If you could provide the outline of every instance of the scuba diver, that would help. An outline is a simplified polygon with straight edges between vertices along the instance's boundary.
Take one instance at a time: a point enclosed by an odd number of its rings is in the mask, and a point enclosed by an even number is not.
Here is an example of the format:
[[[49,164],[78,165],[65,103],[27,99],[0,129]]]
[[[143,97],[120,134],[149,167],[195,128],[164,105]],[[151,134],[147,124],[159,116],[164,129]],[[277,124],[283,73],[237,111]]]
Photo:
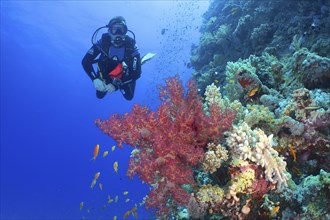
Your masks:
[[[92,37],[92,42],[93,46],[88,50],[82,61],[83,68],[92,81],[96,89],[96,96],[100,99],[104,98],[107,93],[111,93],[115,91],[120,90],[127,101],[133,99],[135,90],[136,80],[140,78],[141,74],[141,59],[135,39],[135,35],[132,31],[128,30],[125,19],[121,16],[118,16],[111,19],[108,25],[98,28],[94,33]],[[108,32],[103,34],[102,35],[101,39],[96,42],[94,41],[99,30],[104,28],[108,28]],[[129,31],[133,36],[133,38],[127,35],[126,35]],[[95,71],[93,65],[97,65],[97,71]]]

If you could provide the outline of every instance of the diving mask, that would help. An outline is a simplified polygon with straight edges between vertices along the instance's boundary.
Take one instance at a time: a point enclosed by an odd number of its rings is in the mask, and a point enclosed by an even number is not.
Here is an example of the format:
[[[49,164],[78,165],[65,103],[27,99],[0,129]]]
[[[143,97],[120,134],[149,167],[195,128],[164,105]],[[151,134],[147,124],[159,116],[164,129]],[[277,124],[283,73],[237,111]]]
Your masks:
[[[125,24],[121,23],[116,23],[118,24],[115,24],[108,28],[110,29],[108,30],[110,35],[126,35],[127,31],[127,26]]]

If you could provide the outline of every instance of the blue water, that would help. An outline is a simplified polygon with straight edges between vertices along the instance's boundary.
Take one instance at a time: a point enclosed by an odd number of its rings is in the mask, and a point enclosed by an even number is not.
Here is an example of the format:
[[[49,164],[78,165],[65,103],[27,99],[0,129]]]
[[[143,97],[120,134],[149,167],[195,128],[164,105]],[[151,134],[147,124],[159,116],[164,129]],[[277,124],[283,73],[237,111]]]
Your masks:
[[[94,119],[99,117],[105,119],[114,113],[129,112],[134,102],[156,108],[158,103],[156,85],[162,83],[165,77],[179,74],[185,82],[193,71],[184,65],[189,61],[190,44],[198,42],[198,26],[201,22],[201,16],[208,6],[208,2],[153,1],[114,1],[110,2],[74,1],[1,1],[1,196],[0,219],[89,219],[112,219],[114,215],[119,218],[137,202],[139,219],[154,219],[153,211],[146,211],[139,204],[150,188],[136,178],[132,182],[125,175],[131,148],[127,146],[123,149],[118,148],[112,153],[111,148],[115,143],[111,138],[103,134],[93,123]],[[126,18],[129,29],[135,32],[141,55],[150,52],[157,53],[156,57],[144,65],[142,76],[137,83],[135,98],[131,101],[126,101],[119,92],[107,95],[103,100],[97,100],[92,83],[83,70],[81,64],[82,57],[91,46],[91,37],[95,29],[108,23],[111,18],[119,14]],[[91,161],[95,144],[100,144],[100,154],[109,149],[109,155],[103,159],[101,154],[96,161]],[[103,185],[103,191],[96,185],[94,189],[89,188],[94,175],[98,171],[102,172],[99,180]],[[119,202],[108,204],[107,199],[109,194],[113,198],[119,194]],[[119,162],[118,175],[112,169],[114,160]],[[79,204],[84,201],[84,207],[80,211]],[[122,191],[130,191],[127,196],[123,196]],[[125,198],[130,198],[129,203],[125,202]]]

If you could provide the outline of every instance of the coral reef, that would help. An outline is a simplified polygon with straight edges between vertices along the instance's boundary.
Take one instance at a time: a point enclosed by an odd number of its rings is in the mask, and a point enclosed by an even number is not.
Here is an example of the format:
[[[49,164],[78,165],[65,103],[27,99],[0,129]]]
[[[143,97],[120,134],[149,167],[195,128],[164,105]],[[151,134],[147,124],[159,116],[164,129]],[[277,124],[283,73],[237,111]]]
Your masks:
[[[219,84],[223,84],[225,79],[224,74],[227,62],[242,59],[246,59],[251,55],[260,56],[264,51],[277,57],[281,56],[291,57],[292,53],[297,51],[304,47],[310,51],[321,56],[329,58],[330,50],[329,41],[330,19],[328,15],[330,12],[330,5],[329,1],[322,0],[312,1],[307,0],[297,1],[293,1],[279,0],[275,1],[239,0],[230,0],[228,1],[221,0],[217,1],[212,1],[208,11],[204,15],[205,20],[200,29],[202,34],[200,44],[192,48],[192,54],[191,63],[195,70],[194,77],[197,81],[202,95],[207,85],[211,83],[210,76],[219,81]],[[215,71],[219,74],[214,75]]]
[[[329,219],[329,203],[322,204],[320,200],[329,201],[329,187],[326,180],[330,171],[330,79],[329,56],[330,52],[329,41],[330,19],[327,15],[330,11],[329,1],[288,1],[280,0],[271,2],[251,0],[247,1],[237,0],[229,1],[213,1],[204,16],[205,20],[201,30],[203,40],[200,45],[192,48],[192,65],[195,70],[193,77],[197,80],[200,93],[205,96],[204,110],[211,103],[236,112],[233,129],[225,133],[227,138],[220,144],[227,149],[229,157],[224,161],[209,156],[217,169],[207,169],[212,180],[199,187],[211,184],[224,190],[225,197],[216,203],[199,203],[199,207],[203,207],[203,218],[218,218],[226,217],[242,219],[269,218],[298,219]],[[243,178],[243,174],[247,169],[254,172],[254,179],[251,183],[247,177]],[[245,178],[244,184],[238,184],[237,179]],[[218,31],[223,34],[216,35]]]
[[[330,88],[330,59],[326,57],[322,57],[314,53],[310,53],[306,48],[304,48],[294,53],[293,58],[294,61],[293,70],[292,70],[295,77],[302,82],[305,87],[309,89],[320,88]]]

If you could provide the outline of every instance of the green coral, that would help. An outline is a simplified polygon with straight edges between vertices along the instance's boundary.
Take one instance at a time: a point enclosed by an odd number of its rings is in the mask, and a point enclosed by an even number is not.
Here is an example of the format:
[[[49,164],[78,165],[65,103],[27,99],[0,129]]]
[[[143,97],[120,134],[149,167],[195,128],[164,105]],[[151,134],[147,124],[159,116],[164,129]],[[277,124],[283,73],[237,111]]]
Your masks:
[[[275,116],[273,112],[269,111],[269,109],[268,108],[261,105],[247,105],[248,113],[245,114],[245,116],[244,120],[250,127],[254,127],[260,123],[262,122],[268,126],[272,125],[273,124],[274,126],[274,121]]]
[[[241,85],[237,81],[236,77],[239,72],[243,72],[243,71],[247,73],[247,75],[251,75],[255,76],[256,70],[256,68],[252,66],[248,58],[244,60],[240,59],[236,62],[228,62],[226,66],[226,86],[224,87],[225,93],[229,99],[231,101],[238,100],[242,97],[243,93],[243,89]]]

